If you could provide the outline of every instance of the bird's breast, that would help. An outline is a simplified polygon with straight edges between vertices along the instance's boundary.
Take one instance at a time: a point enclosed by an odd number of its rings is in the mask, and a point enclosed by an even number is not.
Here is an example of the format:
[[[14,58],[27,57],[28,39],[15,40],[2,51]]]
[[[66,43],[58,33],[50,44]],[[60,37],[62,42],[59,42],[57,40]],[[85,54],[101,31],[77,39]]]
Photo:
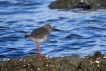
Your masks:
[[[42,42],[46,41],[49,36],[44,36],[43,38],[39,38],[29,37],[29,39],[33,41],[38,43],[42,43]]]

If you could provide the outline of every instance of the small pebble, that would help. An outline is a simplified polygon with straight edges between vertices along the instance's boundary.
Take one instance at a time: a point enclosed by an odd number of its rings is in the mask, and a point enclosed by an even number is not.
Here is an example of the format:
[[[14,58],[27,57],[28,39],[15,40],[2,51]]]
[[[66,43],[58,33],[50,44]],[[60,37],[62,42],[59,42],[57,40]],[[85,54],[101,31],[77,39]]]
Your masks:
[[[11,59],[8,58],[6,58],[2,61],[9,61]]]
[[[95,63],[100,63],[100,61],[96,60]]]
[[[37,68],[37,70],[40,70],[40,68]]]
[[[78,58],[85,58],[85,56],[81,56]]]

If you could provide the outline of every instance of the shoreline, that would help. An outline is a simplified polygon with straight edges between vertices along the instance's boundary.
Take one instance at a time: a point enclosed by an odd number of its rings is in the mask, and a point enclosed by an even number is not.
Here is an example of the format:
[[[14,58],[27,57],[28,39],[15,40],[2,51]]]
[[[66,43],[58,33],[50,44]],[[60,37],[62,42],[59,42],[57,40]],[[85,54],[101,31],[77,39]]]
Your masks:
[[[93,56],[81,56],[83,57],[77,56],[72,56],[56,57],[45,57],[39,58],[35,56],[27,56],[20,58],[14,58],[9,60],[1,61],[0,62],[0,70],[3,71],[106,71],[106,59],[101,52],[95,52]]]

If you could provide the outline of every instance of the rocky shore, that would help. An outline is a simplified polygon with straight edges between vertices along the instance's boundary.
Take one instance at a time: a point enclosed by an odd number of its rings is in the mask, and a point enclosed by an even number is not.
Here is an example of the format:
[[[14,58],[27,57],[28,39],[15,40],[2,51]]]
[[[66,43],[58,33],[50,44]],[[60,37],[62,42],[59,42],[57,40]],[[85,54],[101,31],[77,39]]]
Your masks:
[[[81,57],[77,56],[73,56],[57,57],[42,57],[40,58],[36,56],[27,56],[20,58],[15,59],[11,59],[0,61],[0,71],[106,71],[106,59],[101,52],[95,52],[93,56],[83,56]]]
[[[99,8],[106,8],[106,0],[57,0],[53,2],[49,5],[50,10],[51,9],[68,9],[79,8],[83,8],[84,10],[95,9],[95,10]]]

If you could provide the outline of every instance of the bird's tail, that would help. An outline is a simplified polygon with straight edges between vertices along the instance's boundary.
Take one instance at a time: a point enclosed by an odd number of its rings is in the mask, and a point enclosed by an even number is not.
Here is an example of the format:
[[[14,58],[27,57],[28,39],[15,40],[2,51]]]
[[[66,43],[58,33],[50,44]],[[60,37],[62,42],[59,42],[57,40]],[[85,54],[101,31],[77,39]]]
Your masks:
[[[25,35],[25,38],[28,38],[29,36],[30,35]]]

